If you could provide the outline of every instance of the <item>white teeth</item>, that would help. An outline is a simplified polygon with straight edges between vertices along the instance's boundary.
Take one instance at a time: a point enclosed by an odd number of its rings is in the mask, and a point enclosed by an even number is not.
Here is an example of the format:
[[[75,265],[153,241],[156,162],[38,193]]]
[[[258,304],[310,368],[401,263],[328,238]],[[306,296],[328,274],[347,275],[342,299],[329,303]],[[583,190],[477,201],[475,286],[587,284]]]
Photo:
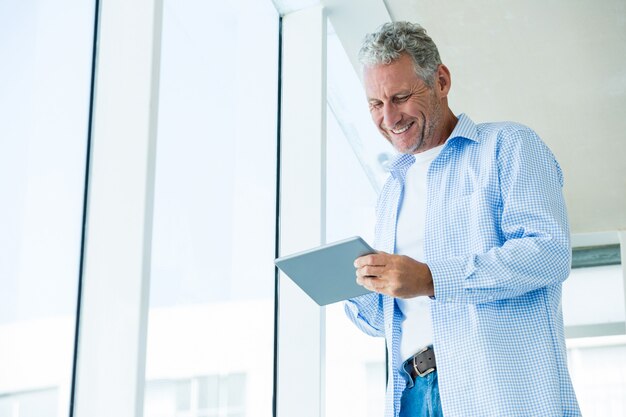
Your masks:
[[[410,128],[412,124],[413,123],[410,123],[405,126],[401,128],[396,130],[397,129],[392,129],[392,132],[395,134],[400,134],[404,132]]]

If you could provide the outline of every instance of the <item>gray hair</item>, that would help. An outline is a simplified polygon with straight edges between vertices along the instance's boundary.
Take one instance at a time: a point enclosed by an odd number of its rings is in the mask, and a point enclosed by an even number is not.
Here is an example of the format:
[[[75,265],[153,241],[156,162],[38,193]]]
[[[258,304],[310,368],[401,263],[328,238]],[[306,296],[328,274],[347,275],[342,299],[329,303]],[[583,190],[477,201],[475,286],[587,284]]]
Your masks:
[[[426,34],[426,30],[418,24],[407,22],[390,22],[384,24],[375,32],[366,35],[359,52],[359,60],[363,66],[368,66],[388,64],[400,58],[403,53],[409,54],[413,61],[417,75],[431,88],[434,84],[434,76],[441,62],[438,50],[432,39]]]

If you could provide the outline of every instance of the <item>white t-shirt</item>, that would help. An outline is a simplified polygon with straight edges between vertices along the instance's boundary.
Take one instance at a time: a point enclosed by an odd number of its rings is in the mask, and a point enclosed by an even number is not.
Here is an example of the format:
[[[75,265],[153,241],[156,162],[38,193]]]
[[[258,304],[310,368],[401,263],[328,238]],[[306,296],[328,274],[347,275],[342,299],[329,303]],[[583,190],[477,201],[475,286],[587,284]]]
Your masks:
[[[408,256],[420,262],[424,262],[424,235],[426,211],[427,181],[427,175],[430,164],[440,153],[444,145],[441,145],[421,153],[415,154],[415,163],[409,167],[406,175],[403,199],[397,221],[396,242],[397,253]],[[405,317],[402,325],[400,352],[403,362],[424,347],[432,344],[433,332],[430,311],[431,298],[424,296],[408,299],[397,298],[397,303]]]

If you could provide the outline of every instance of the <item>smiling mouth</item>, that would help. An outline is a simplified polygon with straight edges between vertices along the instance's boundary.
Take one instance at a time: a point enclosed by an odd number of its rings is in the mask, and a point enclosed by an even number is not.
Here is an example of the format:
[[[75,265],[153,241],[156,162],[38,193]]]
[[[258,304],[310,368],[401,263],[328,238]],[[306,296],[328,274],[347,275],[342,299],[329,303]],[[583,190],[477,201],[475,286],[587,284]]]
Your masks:
[[[390,129],[391,132],[395,134],[401,134],[408,130],[414,123],[415,122],[412,122],[402,127],[394,129]]]

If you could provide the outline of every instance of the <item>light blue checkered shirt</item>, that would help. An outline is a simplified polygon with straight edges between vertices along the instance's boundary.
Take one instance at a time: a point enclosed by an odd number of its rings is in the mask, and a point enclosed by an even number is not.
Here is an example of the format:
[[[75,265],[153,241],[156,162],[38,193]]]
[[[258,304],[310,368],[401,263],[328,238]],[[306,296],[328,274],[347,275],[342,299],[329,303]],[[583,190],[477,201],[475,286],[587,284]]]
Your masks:
[[[561,307],[561,283],[569,274],[571,253],[567,217],[562,194],[562,172],[552,153],[532,130],[522,125],[508,122],[476,125],[463,113],[445,146],[429,168],[425,238],[425,261],[431,269],[435,291],[431,311],[440,390],[443,412],[446,417],[581,416],[567,368]],[[399,354],[402,314],[393,297],[370,294],[347,301],[346,313],[360,329],[369,335],[385,337],[390,356],[388,389],[385,417],[398,416],[401,396],[406,384],[398,371],[402,361]],[[398,202],[402,197],[404,171],[415,161],[413,155],[401,155],[392,162],[392,172],[381,192],[378,203],[375,248],[387,252],[395,252],[395,233]]]

